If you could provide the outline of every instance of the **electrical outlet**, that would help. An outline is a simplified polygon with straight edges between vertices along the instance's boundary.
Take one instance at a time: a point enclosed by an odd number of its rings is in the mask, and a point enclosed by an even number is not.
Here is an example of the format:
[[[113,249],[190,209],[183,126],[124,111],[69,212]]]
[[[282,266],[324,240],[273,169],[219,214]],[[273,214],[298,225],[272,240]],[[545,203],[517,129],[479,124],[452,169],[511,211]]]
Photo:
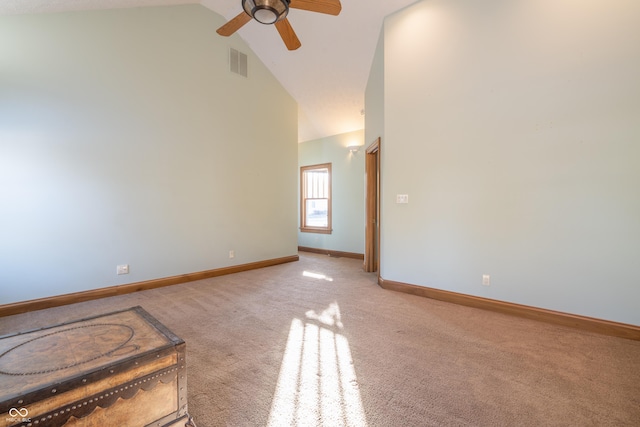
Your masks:
[[[125,265],[118,265],[117,268],[117,275],[129,274],[129,265],[127,264],[123,264]]]
[[[230,260],[231,258],[235,258],[235,252],[234,250],[230,250],[229,252],[229,256]]]
[[[484,274],[482,276],[482,285],[486,286],[490,286],[490,275]]]
[[[409,203],[409,198],[408,194],[397,194],[396,197],[396,203],[399,204],[405,204]]]

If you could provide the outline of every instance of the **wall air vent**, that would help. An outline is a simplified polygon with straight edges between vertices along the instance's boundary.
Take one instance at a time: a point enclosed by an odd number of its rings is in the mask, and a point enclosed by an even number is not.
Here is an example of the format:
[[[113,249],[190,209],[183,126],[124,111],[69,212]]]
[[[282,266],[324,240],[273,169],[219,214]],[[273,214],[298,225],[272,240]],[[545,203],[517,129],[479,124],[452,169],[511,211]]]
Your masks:
[[[229,64],[231,72],[248,78],[248,64],[247,55],[233,48],[229,48]]]

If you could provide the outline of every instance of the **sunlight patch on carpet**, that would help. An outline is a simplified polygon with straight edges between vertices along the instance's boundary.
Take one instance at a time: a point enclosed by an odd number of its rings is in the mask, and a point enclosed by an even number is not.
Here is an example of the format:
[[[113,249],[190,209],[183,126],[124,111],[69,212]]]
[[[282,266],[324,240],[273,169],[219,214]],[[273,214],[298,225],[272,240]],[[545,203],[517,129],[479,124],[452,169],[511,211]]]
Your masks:
[[[268,426],[324,426],[367,427],[367,423],[360,395],[355,371],[347,338],[340,333],[343,328],[338,304],[334,302],[326,309],[319,314],[312,310],[307,312],[304,320],[296,318],[292,320],[269,418]]]
[[[323,274],[319,273],[310,272],[305,270],[304,272],[303,270],[303,276],[312,278],[324,280],[329,281],[333,281],[333,278],[327,276]]]

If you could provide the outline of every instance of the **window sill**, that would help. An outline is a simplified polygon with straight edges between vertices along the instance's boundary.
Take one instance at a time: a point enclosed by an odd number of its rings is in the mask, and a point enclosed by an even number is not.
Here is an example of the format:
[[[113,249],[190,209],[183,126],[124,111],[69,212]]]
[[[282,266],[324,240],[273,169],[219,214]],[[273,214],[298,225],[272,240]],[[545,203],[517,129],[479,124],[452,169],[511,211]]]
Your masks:
[[[324,234],[332,234],[332,229],[324,228],[303,227],[302,227],[300,227],[300,231],[303,232],[313,233]]]

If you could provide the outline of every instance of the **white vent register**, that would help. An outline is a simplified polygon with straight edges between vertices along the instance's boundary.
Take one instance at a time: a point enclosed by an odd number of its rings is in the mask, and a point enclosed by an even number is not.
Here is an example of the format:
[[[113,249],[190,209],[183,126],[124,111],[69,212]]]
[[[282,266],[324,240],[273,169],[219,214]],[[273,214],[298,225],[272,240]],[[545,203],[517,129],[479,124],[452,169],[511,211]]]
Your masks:
[[[246,77],[248,76],[248,64],[247,55],[233,48],[229,48],[229,62],[230,72]]]

